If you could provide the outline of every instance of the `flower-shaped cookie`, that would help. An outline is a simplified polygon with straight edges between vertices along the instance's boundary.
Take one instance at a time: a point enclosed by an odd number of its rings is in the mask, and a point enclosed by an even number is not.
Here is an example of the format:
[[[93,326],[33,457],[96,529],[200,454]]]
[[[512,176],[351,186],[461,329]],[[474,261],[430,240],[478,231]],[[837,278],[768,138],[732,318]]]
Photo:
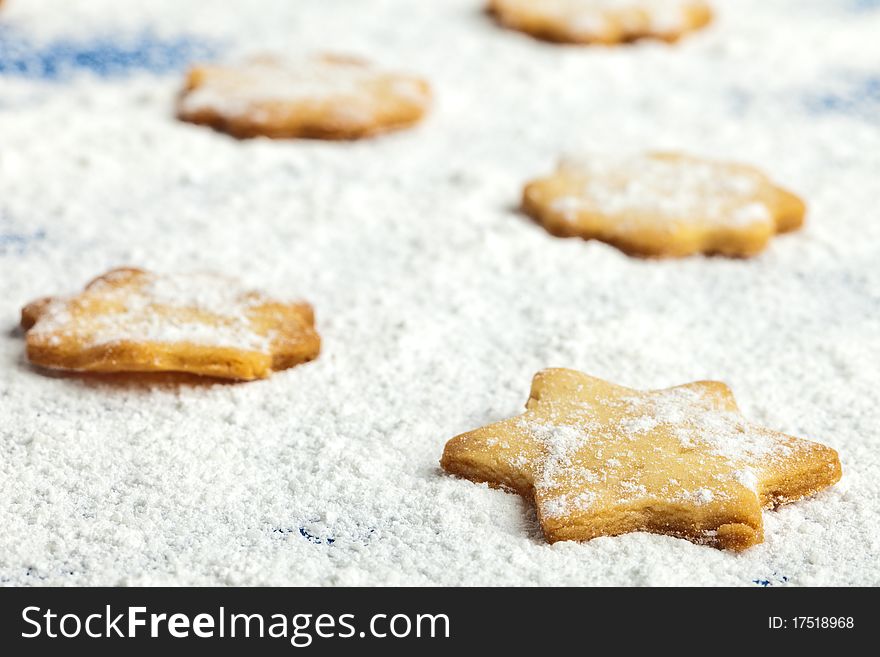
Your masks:
[[[650,153],[643,155],[620,157],[597,156],[563,161],[555,173],[526,184],[523,195],[523,209],[553,234],[602,240],[630,254],[648,256],[683,256],[701,253],[745,257],[761,252],[774,234],[795,230],[803,224],[805,205],[797,196],[774,184],[759,170],[746,165],[708,160],[675,153]]]
[[[46,368],[99,372],[178,372],[240,380],[258,379],[317,357],[321,341],[315,330],[312,307],[305,303],[285,303],[239,287],[234,280],[211,274],[161,276],[135,268],[121,268],[109,272],[90,282],[83,292],[70,297],[41,298],[22,309],[22,325],[26,330],[27,357],[32,363]]]
[[[836,451],[823,445],[763,428],[742,418],[730,389],[721,382],[702,381],[659,391],[642,392],[618,386],[573,370],[552,369],[539,372],[534,378],[525,414],[454,437],[447,443],[441,463],[448,472],[509,489],[535,500],[539,520],[548,541],[577,540],[641,531],[672,535],[710,546],[740,550],[763,541],[762,511],[810,495],[838,481],[842,473]]]
[[[581,44],[615,44],[645,38],[654,38],[674,42],[684,34],[702,27],[711,22],[712,14],[710,6],[702,0],[489,0],[489,11],[504,25],[542,39],[559,42]]]
[[[336,56],[322,56],[294,62],[284,62],[270,58],[261,58],[239,65],[198,66],[192,69],[178,104],[178,117],[184,121],[211,126],[239,138],[263,136],[279,138],[355,139],[406,127],[418,123],[429,107],[431,95],[428,83],[414,76],[379,71],[356,59]]]

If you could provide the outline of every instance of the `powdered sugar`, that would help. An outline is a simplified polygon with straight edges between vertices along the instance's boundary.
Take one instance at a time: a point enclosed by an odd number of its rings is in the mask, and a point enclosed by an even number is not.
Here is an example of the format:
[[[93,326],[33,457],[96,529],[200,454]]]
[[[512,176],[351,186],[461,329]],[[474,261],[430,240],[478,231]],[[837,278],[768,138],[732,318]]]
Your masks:
[[[224,347],[267,352],[274,337],[270,333],[258,332],[249,313],[256,306],[268,300],[261,295],[241,290],[232,279],[207,273],[154,275],[148,273],[131,284],[119,284],[120,279],[129,275],[123,273],[112,273],[91,286],[85,294],[110,307],[110,311],[100,310],[93,314],[71,313],[70,298],[53,298],[32,330],[32,337],[49,339],[56,344],[62,339],[75,339],[84,349],[124,342],[146,342]]]
[[[721,410],[707,406],[696,392],[687,388],[674,388],[648,397],[623,398],[622,403],[627,415],[617,429],[625,435],[635,435],[649,431],[661,425],[670,425],[674,427],[674,434],[684,448],[703,449],[736,463],[765,463],[785,448],[759,427],[746,421],[739,413]]]
[[[223,2],[83,0],[9,0],[0,11],[3,26],[44,39],[67,34],[139,33],[147,24],[166,36],[194,30],[228,45],[229,60],[268,50],[324,51],[329,43],[388,68],[423,73],[436,89],[436,108],[417,129],[360,144],[238,141],[174,120],[174,102],[184,74],[109,80],[87,78],[56,84],[0,77],[0,235],[32,236],[0,254],[0,297],[6,324],[0,336],[0,581],[21,584],[750,584],[757,579],[803,584],[880,584],[877,562],[880,459],[876,445],[880,350],[880,223],[874,220],[880,129],[862,113],[805,104],[842,78],[867,79],[880,55],[880,14],[822,0],[714,0],[719,20],[673,47],[652,42],[616,49],[552,47],[499,28],[481,14],[482,0],[288,2]],[[840,450],[845,473],[840,484],[814,498],[765,514],[765,542],[736,556],[669,537],[639,534],[548,546],[529,507],[518,496],[445,476],[436,465],[447,438],[520,412],[532,374],[546,366],[568,366],[643,390],[711,377],[731,383],[746,417],[769,427],[822,441]],[[315,307],[325,350],[315,362],[245,385],[154,386],[43,376],[24,364],[22,336],[12,332],[20,305],[44,294],[76,290],[93,276],[123,263],[162,272],[223,271],[272,296],[308,299]],[[671,149],[755,164],[810,202],[806,227],[748,261],[707,258],[654,262],[631,259],[601,243],[554,239],[515,211],[523,182],[551,167],[561,151],[607,152]]]
[[[567,157],[560,166],[562,172],[584,178],[579,196],[564,196],[554,201],[554,208],[572,221],[576,220],[578,212],[586,211],[619,217],[624,223],[629,215],[637,215],[640,221],[652,216],[655,222],[672,227],[679,224],[704,223],[732,226],[773,223],[770,207],[758,199],[766,182],[757,173],[721,163],[701,162],[690,158],[671,160],[649,156],[606,157],[598,156]]]
[[[570,516],[573,512],[588,511],[595,505],[596,495],[591,491],[585,491],[575,494],[562,494],[551,498],[544,502],[542,510],[546,517],[561,517]]]
[[[333,100],[336,104],[333,110],[355,119],[368,120],[383,101],[379,94],[392,94],[423,107],[428,103],[428,96],[412,78],[399,76],[389,77],[366,66],[355,63],[312,58],[289,62],[277,61],[256,61],[224,68],[208,68],[204,82],[184,95],[181,101],[181,108],[185,113],[209,109],[232,115],[258,113],[260,105],[268,103],[315,104]]]
[[[535,12],[537,6],[545,15],[567,21],[574,32],[585,37],[600,35],[609,28],[609,24],[620,25],[625,30],[637,33],[647,28],[662,34],[678,31],[687,25],[688,10],[699,4],[699,0],[503,0],[502,5],[506,8],[527,12]]]
[[[715,493],[711,490],[707,488],[700,488],[693,491],[687,491],[681,494],[681,497],[684,501],[699,505],[708,504],[715,498]]]
[[[758,479],[754,471],[749,468],[744,468],[746,469],[736,471],[734,475],[737,481],[745,487],[750,490],[757,492],[758,483]]]
[[[581,423],[574,425],[535,422],[522,419],[517,423],[539,442],[543,448],[543,457],[539,465],[540,469],[535,480],[535,488],[542,491],[553,490],[575,479],[591,482],[596,481],[597,477],[594,473],[573,467],[572,458],[588,439],[586,433],[589,429],[589,423]],[[575,496],[563,496],[556,499],[551,507],[557,511],[547,511],[551,515],[561,515],[570,510],[568,505],[575,505],[575,508],[584,508],[583,498]],[[518,462],[528,467],[532,466],[525,457],[521,456]]]
[[[629,503],[649,499],[664,503],[678,501],[688,504],[703,505],[728,496],[732,485],[740,485],[755,494],[759,492],[757,471],[775,468],[794,452],[788,438],[748,422],[738,413],[721,407],[701,390],[693,387],[679,387],[650,393],[605,394],[580,402],[566,396],[542,398],[536,407],[515,421],[516,430],[522,433],[523,452],[514,457],[513,464],[525,473],[534,469],[534,488],[546,517],[565,518],[590,509],[601,494],[606,508],[619,508]],[[685,487],[675,476],[682,467],[681,452],[698,453],[699,462],[685,466],[698,486]],[[588,505],[572,490],[583,490],[590,500]],[[710,466],[703,465],[703,456],[718,457]],[[647,459],[657,468],[640,465]],[[643,483],[651,480],[651,490]]]

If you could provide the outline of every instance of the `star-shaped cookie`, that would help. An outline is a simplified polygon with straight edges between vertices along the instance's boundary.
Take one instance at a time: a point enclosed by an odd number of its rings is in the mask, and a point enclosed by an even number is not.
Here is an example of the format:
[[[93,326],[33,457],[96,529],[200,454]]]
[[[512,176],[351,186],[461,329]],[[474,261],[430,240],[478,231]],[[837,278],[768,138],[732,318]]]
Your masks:
[[[535,500],[539,521],[548,541],[583,540],[638,531],[666,534],[719,548],[742,550],[763,540],[762,511],[810,495],[838,481],[842,473],[836,451],[826,446],[766,429],[742,419],[730,389],[721,382],[703,381],[657,391],[635,391],[568,369],[547,369],[535,375],[525,414],[454,437],[447,443],[441,462],[443,469],[469,479],[512,490]]]
[[[184,121],[208,125],[239,138],[259,137],[284,138],[356,139],[410,126],[418,122],[427,111],[431,97],[429,84],[416,76],[380,71],[357,59],[343,56],[325,55],[294,61],[284,61],[271,57],[261,57],[239,65],[197,66],[191,70],[178,104],[178,117]]]
[[[686,33],[707,25],[712,19],[711,7],[703,0],[489,0],[488,9],[502,25],[550,41],[579,44],[616,44],[644,38],[653,38],[673,42]]]
[[[177,372],[240,380],[264,378],[275,372],[317,357],[321,341],[314,327],[313,310],[308,303],[275,301],[258,292],[241,289],[233,279],[213,274],[159,275],[133,268],[119,268],[94,279],[81,293],[70,297],[40,299],[23,307],[21,323],[26,332],[27,358],[36,365],[56,369],[99,372]]]
[[[800,198],[771,182],[765,174],[747,165],[703,159],[676,153],[648,153],[621,157],[596,156],[564,159],[555,173],[528,183],[523,191],[523,209],[552,234],[565,237],[575,236],[607,242],[630,254],[645,256],[685,256],[699,253],[746,257],[761,252],[775,234],[795,230],[803,224],[805,205]]]

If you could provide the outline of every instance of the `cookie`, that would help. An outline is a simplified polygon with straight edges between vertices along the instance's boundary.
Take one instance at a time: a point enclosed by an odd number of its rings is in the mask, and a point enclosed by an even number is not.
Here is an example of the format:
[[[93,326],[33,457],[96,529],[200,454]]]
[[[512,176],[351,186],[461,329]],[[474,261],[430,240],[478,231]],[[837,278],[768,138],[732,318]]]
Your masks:
[[[685,34],[711,23],[712,11],[709,5],[701,0],[489,0],[488,10],[503,25],[549,41],[578,44],[617,44],[651,37],[673,43]]]
[[[552,175],[529,182],[523,192],[523,210],[556,236],[603,240],[632,255],[664,257],[678,257],[700,253],[747,257],[762,251],[775,234],[794,230],[802,226],[805,213],[805,203],[794,194],[772,183],[765,174],[747,165],[703,159],[676,153],[649,153],[623,157],[598,156],[564,160]]]
[[[742,418],[730,389],[721,382],[702,381],[662,390],[644,392],[622,387],[570,369],[547,369],[535,375],[525,414],[454,437],[447,444],[440,464],[448,472],[516,492],[535,501],[540,523],[548,541],[583,540],[640,531],[671,535],[718,548],[741,550],[763,541],[762,509],[777,507],[812,494],[839,481],[842,472],[836,451],[823,445],[763,428]]]
[[[198,66],[192,69],[178,103],[178,117],[184,121],[207,125],[236,137],[307,138],[338,140],[356,139],[407,127],[417,123],[427,111],[431,96],[428,83],[414,76],[379,71],[359,60],[337,56],[322,56],[289,63],[270,58],[262,58],[237,66]]]
[[[25,333],[28,360],[35,365],[54,369],[97,372],[178,372],[238,380],[265,378],[274,372],[314,359],[320,351],[320,338],[315,330],[312,307],[305,303],[283,303],[257,292],[240,289],[233,279],[211,274],[162,276],[133,268],[117,268],[95,279],[80,293],[72,297],[40,299],[23,307],[21,323]]]

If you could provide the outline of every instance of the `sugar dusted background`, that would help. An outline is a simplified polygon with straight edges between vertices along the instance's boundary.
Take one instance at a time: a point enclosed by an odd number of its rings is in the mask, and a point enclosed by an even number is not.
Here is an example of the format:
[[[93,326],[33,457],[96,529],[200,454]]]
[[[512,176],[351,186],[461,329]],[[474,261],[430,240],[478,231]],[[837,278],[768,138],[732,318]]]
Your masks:
[[[880,2],[864,0],[715,1],[715,25],[673,47],[651,43],[615,49],[557,47],[499,29],[481,13],[481,0],[354,0],[119,3],[113,0],[7,0],[0,10],[0,505],[0,583],[13,584],[880,584],[880,435],[880,246],[880,40]],[[634,387],[660,387],[707,377],[731,383],[747,416],[779,430],[820,440],[840,450],[843,482],[816,498],[765,514],[766,542],[738,556],[644,533],[550,546],[543,542],[531,508],[515,496],[447,477],[436,464],[446,438],[520,411],[533,373],[544,366],[569,366]],[[124,263],[165,271],[220,269],[282,296],[304,296],[315,304],[326,348],[318,361],[252,384],[183,386],[127,385],[37,373],[24,364],[22,336],[14,330],[20,306],[39,295],[74,291],[98,273]],[[635,261],[600,243],[554,239],[515,211],[522,181],[548,171],[563,150],[637,150],[678,149],[757,164],[810,202],[807,229],[778,239],[756,260]],[[238,141],[173,120],[173,101],[188,62],[275,50],[292,53],[331,49],[428,76],[437,96],[431,117],[415,130],[355,144]]]

